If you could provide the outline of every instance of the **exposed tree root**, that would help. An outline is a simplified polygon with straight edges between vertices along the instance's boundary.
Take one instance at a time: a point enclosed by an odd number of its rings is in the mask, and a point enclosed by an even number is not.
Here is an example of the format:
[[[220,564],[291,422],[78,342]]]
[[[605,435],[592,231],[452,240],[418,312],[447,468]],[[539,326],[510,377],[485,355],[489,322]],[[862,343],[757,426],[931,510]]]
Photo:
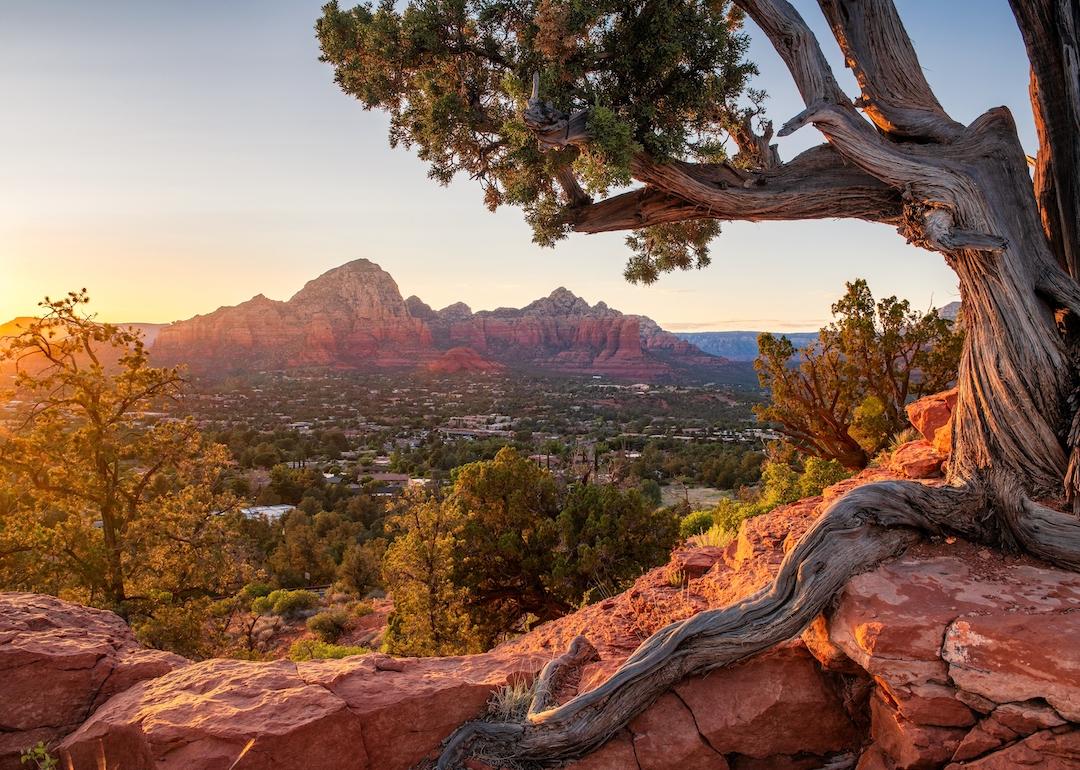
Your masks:
[[[529,713],[524,724],[494,723],[468,723],[451,736],[437,765],[440,770],[456,769],[469,750],[482,747],[485,754],[515,761],[548,762],[580,756],[600,745],[684,677],[738,662],[798,635],[829,604],[850,578],[903,551],[924,532],[951,531],[982,542],[999,539],[1000,533],[977,516],[986,510],[986,497],[971,487],[930,487],[917,482],[885,481],[856,488],[833,503],[786,556],[774,581],[753,595],[726,608],[704,612],[655,632],[604,684],[557,707]],[[1034,531],[1023,538],[1041,541],[1044,528],[1070,526],[1044,512]],[[1080,548],[1076,548],[1063,562],[1073,564]],[[1080,527],[1073,523],[1078,539]]]

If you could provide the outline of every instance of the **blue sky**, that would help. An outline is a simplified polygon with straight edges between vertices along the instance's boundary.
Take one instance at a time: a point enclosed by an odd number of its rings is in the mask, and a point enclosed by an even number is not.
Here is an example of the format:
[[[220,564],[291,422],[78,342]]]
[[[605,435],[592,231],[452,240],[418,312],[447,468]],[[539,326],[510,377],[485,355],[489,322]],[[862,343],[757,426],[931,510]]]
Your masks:
[[[865,276],[876,293],[905,296],[922,308],[958,299],[955,281],[939,256],[907,246],[891,228],[855,222],[729,223],[713,246],[713,266],[703,271],[667,276],[651,287],[630,286],[620,277],[626,256],[622,234],[575,235],[552,250],[534,247],[518,210],[485,211],[478,187],[464,179],[444,189],[427,179],[425,166],[407,151],[387,147],[385,115],[366,111],[335,88],[329,68],[320,62],[312,27],[320,11],[320,0],[187,0],[183,2],[7,0],[0,4],[0,148],[0,320],[31,312],[40,297],[86,286],[104,319],[169,321],[245,300],[256,293],[286,299],[309,278],[357,256],[375,260],[396,278],[402,290],[439,307],[461,299],[476,309],[522,305],[562,284],[592,301],[651,316],[670,328],[795,330],[819,327],[845,280]],[[1012,109],[1028,153],[1037,149],[1027,93],[1027,61],[1006,0],[897,0],[928,76],[947,110],[963,123],[1002,103]],[[778,125],[802,109],[783,65],[753,27],[751,56],[762,72],[755,85],[769,91],[768,112]],[[857,92],[814,1],[795,1],[813,27],[849,94]],[[821,139],[811,127],[779,142],[785,160]]]

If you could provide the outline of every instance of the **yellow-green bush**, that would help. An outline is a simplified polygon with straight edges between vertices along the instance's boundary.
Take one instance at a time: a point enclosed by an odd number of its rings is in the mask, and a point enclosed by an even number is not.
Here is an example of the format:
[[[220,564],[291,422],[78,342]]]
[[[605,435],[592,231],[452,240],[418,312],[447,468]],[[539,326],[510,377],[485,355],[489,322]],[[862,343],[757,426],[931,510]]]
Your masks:
[[[338,645],[308,638],[298,640],[291,645],[288,654],[289,659],[296,662],[317,659],[338,659],[350,656],[367,654],[371,652],[369,648],[361,646]]]
[[[305,626],[323,642],[333,643],[343,634],[346,629],[349,618],[345,611],[338,609],[321,612],[309,618]]]

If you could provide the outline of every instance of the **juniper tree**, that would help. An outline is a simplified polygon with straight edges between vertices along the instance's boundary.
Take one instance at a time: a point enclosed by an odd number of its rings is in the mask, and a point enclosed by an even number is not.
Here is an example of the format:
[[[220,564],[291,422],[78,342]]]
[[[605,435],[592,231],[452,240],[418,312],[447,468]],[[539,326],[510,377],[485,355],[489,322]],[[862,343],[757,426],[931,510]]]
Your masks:
[[[1031,99],[1040,141],[1036,157],[1027,158],[1008,109],[995,106],[966,126],[951,118],[929,85],[892,0],[818,0],[861,92],[854,99],[841,88],[808,25],[788,0],[658,0],[612,3],[601,0],[413,0],[399,13],[391,4],[345,11],[329,4],[317,27],[324,55],[343,90],[392,115],[391,142],[414,146],[440,182],[462,171],[481,182],[488,205],[521,205],[542,244],[573,232],[632,231],[629,277],[649,282],[666,270],[702,265],[719,221],[855,218],[892,227],[909,242],[941,255],[958,278],[966,321],[947,485],[937,488],[900,480],[863,485],[834,501],[786,557],[773,583],[745,600],[661,629],[603,684],[556,707],[538,697],[524,722],[468,725],[451,738],[439,766],[451,767],[474,741],[518,760],[551,760],[580,755],[603,742],[680,678],[740,660],[801,632],[853,574],[897,553],[924,532],[945,532],[999,547],[1018,549],[1066,568],[1080,568],[1080,523],[1070,510],[1080,498],[1080,426],[1077,376],[1080,300],[1080,89],[1075,58],[1079,25],[1076,0],[1010,0],[1031,64]],[[806,106],[777,132],[781,137],[813,125],[825,141],[786,162],[780,158],[755,94],[748,92],[743,15],[769,39],[786,66]],[[556,662],[540,684],[557,676]]]
[[[934,310],[924,313],[912,310],[908,301],[889,296],[875,302],[865,279],[848,283],[845,295],[832,305],[834,321],[820,330],[816,341],[798,354],[788,338],[765,333],[758,336],[759,355],[754,364],[762,385],[770,392],[770,402],[753,408],[758,418],[777,423],[787,442],[804,454],[836,460],[850,470],[860,470],[908,424],[904,407],[909,400],[946,389],[956,377],[962,334]]]

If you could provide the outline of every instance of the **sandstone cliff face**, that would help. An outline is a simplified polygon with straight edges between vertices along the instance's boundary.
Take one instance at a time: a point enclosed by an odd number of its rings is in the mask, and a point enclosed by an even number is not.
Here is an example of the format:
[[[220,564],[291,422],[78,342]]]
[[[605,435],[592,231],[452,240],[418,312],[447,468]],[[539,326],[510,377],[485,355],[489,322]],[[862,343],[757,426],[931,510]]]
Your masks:
[[[234,307],[228,307],[162,328],[151,350],[155,359],[163,363],[186,363],[198,370],[237,371],[311,366],[373,369],[408,366],[431,350],[431,338],[422,321],[412,317],[391,276],[368,260],[358,260],[332,270],[310,282],[285,303],[259,295]]]
[[[629,379],[665,380],[690,375],[712,377],[736,374],[745,380],[750,370],[705,353],[664,331],[647,318],[619,313],[601,302],[592,306],[563,287],[521,309],[503,308],[475,313],[461,302],[436,311],[414,295],[404,300],[391,276],[369,260],[356,260],[316,278],[285,303],[259,295],[244,303],[162,328],[151,351],[161,363],[186,363],[196,369],[230,372],[312,366],[367,370],[432,366],[436,373],[453,373],[455,367],[438,365],[446,352],[459,348],[471,350],[476,359],[519,368],[578,374],[598,374]],[[458,371],[480,371],[468,365]]]

